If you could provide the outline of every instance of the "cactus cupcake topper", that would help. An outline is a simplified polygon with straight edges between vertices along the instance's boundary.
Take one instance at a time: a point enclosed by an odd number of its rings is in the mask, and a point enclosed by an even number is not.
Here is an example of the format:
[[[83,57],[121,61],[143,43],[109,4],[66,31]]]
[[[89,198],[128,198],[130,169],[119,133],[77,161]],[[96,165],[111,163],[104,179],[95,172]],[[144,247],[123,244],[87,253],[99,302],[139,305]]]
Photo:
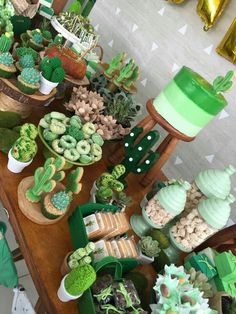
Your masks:
[[[9,52],[10,49],[12,44],[12,38],[9,36],[5,34],[2,34],[0,38],[0,52],[2,53]]]
[[[221,76],[218,76],[213,82],[213,88],[217,94],[223,92],[225,92],[231,88],[233,84],[232,80],[235,74],[234,71],[228,71],[225,77]]]

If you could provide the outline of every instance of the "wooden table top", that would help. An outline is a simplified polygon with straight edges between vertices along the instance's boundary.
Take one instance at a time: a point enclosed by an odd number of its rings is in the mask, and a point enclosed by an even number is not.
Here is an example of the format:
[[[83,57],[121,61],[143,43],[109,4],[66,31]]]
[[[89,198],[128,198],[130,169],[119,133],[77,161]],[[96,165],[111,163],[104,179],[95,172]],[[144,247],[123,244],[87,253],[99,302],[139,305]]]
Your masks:
[[[39,151],[32,164],[19,174],[14,174],[8,171],[7,166],[7,156],[0,152],[0,198],[4,206],[8,210],[10,217],[10,222],[12,226],[21,250],[41,300],[48,314],[78,314],[77,301],[73,301],[66,303],[60,302],[57,296],[57,291],[62,277],[60,273],[60,267],[64,257],[72,248],[67,217],[55,224],[51,225],[39,225],[32,222],[23,215],[18,206],[17,191],[18,185],[23,178],[33,175],[35,168],[43,164],[44,160],[42,153],[42,145],[38,138],[39,147]],[[104,149],[104,157],[100,162],[84,168],[84,175],[82,179],[83,188],[79,195],[75,196],[71,207],[72,211],[78,204],[82,204],[89,201],[89,193],[94,181],[106,168],[108,164],[106,158],[109,153],[109,143]],[[134,201],[132,206],[126,211],[130,217],[133,213],[141,213],[139,203],[150,188],[143,189],[134,175],[130,175],[128,182],[128,186],[127,193],[133,197]],[[37,123],[44,114],[50,111],[63,111],[63,107],[56,102],[48,107],[39,107],[35,108],[34,115],[26,120]],[[148,278],[151,286],[156,277],[152,266],[139,266]],[[164,179],[162,173],[159,180]]]

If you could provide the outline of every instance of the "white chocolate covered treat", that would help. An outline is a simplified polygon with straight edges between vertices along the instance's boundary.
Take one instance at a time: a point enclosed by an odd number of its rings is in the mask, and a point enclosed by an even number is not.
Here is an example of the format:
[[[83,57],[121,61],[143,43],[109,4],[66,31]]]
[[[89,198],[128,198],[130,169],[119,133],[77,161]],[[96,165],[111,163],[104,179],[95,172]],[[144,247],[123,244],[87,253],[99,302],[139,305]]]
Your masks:
[[[146,211],[146,213],[150,220],[157,225],[162,226],[163,226],[169,222],[174,216],[167,212],[161,206],[158,200],[154,198],[152,198],[148,203],[145,209]]]
[[[192,250],[203,242],[209,237],[219,230],[215,229],[207,224],[201,216],[195,207],[186,217],[182,217],[171,229],[172,235],[177,243],[184,247],[188,250]]]

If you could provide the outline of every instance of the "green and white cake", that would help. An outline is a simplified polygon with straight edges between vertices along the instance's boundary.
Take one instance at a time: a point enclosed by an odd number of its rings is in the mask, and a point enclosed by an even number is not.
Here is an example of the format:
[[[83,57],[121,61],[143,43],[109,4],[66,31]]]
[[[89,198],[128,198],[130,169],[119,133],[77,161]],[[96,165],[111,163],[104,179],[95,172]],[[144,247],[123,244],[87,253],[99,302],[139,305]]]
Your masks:
[[[176,75],[173,79],[155,99],[153,104],[158,113],[178,131],[190,137],[195,137],[198,133],[204,127],[227,105],[227,101],[221,93],[227,90],[233,85],[231,80],[234,75],[233,71],[228,72],[225,77],[218,76],[212,84],[211,84],[198,74],[189,68],[184,66]]]

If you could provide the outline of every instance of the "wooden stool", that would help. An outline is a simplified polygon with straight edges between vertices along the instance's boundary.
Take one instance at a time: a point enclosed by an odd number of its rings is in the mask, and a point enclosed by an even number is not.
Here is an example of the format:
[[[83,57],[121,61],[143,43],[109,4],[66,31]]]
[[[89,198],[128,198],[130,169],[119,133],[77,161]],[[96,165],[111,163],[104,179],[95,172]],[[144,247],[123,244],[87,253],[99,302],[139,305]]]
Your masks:
[[[169,133],[156,150],[160,154],[160,158],[156,162],[156,163],[146,174],[141,181],[141,185],[145,187],[154,182],[157,178],[160,170],[167,161],[171,155],[175,148],[179,140],[187,142],[193,141],[196,137],[189,137],[185,135],[177,130],[171,125],[160,115],[158,113],[153,105],[153,99],[147,101],[146,107],[149,115],[139,122],[138,126],[143,128],[143,132],[142,135],[150,131],[157,124],[159,125]],[[120,162],[123,156],[123,148],[119,148],[115,153],[115,155],[111,156],[110,161],[115,164]]]

